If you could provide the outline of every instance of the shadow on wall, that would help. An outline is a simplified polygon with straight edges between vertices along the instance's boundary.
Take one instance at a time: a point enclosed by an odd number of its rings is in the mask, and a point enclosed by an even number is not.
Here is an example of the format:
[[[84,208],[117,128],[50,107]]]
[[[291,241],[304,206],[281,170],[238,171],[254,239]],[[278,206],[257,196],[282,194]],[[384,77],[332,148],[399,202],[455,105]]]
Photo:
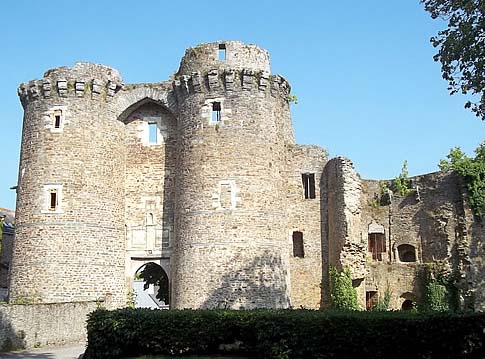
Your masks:
[[[265,308],[285,308],[289,306],[289,301],[287,293],[286,278],[287,272],[281,260],[281,258],[268,250],[245,266],[236,272],[231,272],[226,274],[221,278],[219,287],[211,293],[201,306],[201,308],[221,308],[242,309]]]
[[[6,312],[8,306],[3,304],[0,308],[0,351],[8,351],[13,350],[22,349],[26,348],[26,343],[25,338],[26,334],[21,330],[16,332]],[[4,358],[1,355],[0,358]]]

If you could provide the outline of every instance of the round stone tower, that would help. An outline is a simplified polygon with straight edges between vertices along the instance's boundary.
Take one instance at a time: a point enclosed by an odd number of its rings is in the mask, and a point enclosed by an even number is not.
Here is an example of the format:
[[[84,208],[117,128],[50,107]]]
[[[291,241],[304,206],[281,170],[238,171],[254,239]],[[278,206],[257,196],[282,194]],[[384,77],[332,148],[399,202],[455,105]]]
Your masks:
[[[289,84],[282,77],[270,75],[269,54],[256,46],[234,41],[223,41],[195,46],[186,50],[174,83],[179,109],[178,127],[179,137],[178,171],[176,178],[176,234],[173,263],[172,288],[172,307],[177,308],[202,308],[225,307],[237,308],[284,307],[289,306],[287,222],[283,173],[286,159],[285,145],[293,142],[288,102]]]
[[[61,67],[46,72],[43,79],[32,81],[19,87],[19,93],[24,110],[23,128],[17,199],[16,235],[11,269],[10,290],[10,301],[53,302],[65,302],[106,299],[108,305],[118,306],[125,302],[124,282],[125,248],[124,223],[124,124],[113,117],[109,104],[111,99],[121,86],[121,79],[117,71],[106,66],[79,62],[73,68]]]

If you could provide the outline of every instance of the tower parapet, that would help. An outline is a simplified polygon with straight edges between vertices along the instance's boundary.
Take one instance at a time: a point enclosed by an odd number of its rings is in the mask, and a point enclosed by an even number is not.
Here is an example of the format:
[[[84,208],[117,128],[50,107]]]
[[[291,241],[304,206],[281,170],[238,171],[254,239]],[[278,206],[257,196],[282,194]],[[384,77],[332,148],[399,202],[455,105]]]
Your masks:
[[[123,87],[123,83],[118,71],[110,67],[104,65],[81,62],[75,64],[73,68],[65,67],[59,67],[46,71],[42,80],[32,80],[27,83],[23,83],[18,87],[18,92],[21,102],[24,107],[30,101],[41,99],[77,97],[81,98],[84,97],[95,99],[104,99],[109,100]]]

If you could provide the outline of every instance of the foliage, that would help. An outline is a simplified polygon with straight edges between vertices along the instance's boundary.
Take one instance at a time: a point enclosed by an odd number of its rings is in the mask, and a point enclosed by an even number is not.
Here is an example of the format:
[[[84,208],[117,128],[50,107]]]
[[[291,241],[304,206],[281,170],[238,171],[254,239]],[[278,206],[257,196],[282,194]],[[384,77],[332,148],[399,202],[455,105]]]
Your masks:
[[[383,299],[379,298],[377,302],[371,309],[371,311],[386,311],[390,310],[391,292],[389,286],[385,290]]]
[[[466,183],[469,195],[469,202],[474,214],[477,218],[481,218],[483,216],[485,207],[485,140],[475,150],[475,157],[473,158],[468,157],[459,147],[452,148],[447,156],[447,160],[441,160],[439,164],[439,168],[444,171],[448,170],[452,170],[462,177]]]
[[[228,354],[237,355],[268,359],[284,358],[299,359],[324,358],[387,358],[400,359],[441,358],[445,359],[480,358],[485,346],[485,313],[463,314],[438,313],[428,314],[419,314],[407,312],[334,312],[303,310],[263,310],[243,311],[221,310],[152,310],[143,308],[133,309],[126,308],[113,311],[99,310],[90,314],[87,325],[88,343],[85,359],[110,359],[146,355],[209,355]]]
[[[413,192],[413,190],[408,176],[407,161],[405,160],[402,167],[401,172],[392,182],[392,187],[393,191],[404,197],[408,195]]]
[[[135,308],[136,304],[136,298],[137,296],[135,290],[133,290],[127,293],[127,304],[126,302],[127,307],[131,308]]]
[[[452,95],[458,93],[475,95],[479,97],[477,102],[473,103],[469,100],[465,104],[465,108],[470,108],[480,119],[485,120],[485,0],[420,0],[433,19],[440,18],[448,22],[447,29],[438,32],[438,35],[430,39],[433,46],[438,49],[438,53],[434,56],[434,60],[441,62],[442,77],[449,83],[448,89]]]
[[[140,273],[139,277],[145,281],[144,286],[144,290],[148,289],[151,284],[159,288],[155,297],[169,305],[169,283],[167,275],[162,268],[158,264],[151,262],[147,262]]]
[[[342,271],[339,272],[334,266],[329,266],[330,286],[330,306],[332,309],[343,310],[360,310],[357,300],[357,294],[356,289],[352,285],[352,280],[350,271],[347,267]]]
[[[289,94],[287,100],[288,98],[288,102],[291,103],[298,104],[298,97],[294,94]]]
[[[419,279],[423,296],[421,302],[417,308],[421,311],[443,312],[452,311],[456,311],[458,308],[458,290],[457,290],[455,277],[451,274],[447,272],[437,265],[428,265],[423,267],[419,275]]]

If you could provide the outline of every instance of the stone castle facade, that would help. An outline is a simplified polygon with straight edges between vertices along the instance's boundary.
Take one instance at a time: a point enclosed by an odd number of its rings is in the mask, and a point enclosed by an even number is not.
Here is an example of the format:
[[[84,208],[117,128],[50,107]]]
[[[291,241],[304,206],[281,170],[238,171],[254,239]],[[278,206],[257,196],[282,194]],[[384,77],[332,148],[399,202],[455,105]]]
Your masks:
[[[469,208],[463,183],[453,173],[435,173],[413,178],[414,191],[409,196],[381,198],[381,182],[361,179],[347,158],[328,159],[327,151],[317,146],[299,145],[294,142],[289,102],[290,86],[283,77],[271,74],[268,51],[236,41],[221,41],[188,48],[178,70],[168,81],[145,84],[124,84],[116,69],[87,62],[48,70],[42,79],[20,85],[19,94],[25,112],[24,116],[16,215],[16,231],[10,271],[10,302],[28,299],[40,303],[82,302],[104,299],[114,307],[125,305],[135,275],[146,262],[159,263],[169,278],[171,308],[216,308],[296,307],[319,308],[328,304],[328,266],[349,267],[362,306],[370,306],[388,289],[392,308],[405,308],[421,297],[417,274],[424,263],[438,263],[457,275],[462,305],[481,310],[485,307],[484,229]]]

